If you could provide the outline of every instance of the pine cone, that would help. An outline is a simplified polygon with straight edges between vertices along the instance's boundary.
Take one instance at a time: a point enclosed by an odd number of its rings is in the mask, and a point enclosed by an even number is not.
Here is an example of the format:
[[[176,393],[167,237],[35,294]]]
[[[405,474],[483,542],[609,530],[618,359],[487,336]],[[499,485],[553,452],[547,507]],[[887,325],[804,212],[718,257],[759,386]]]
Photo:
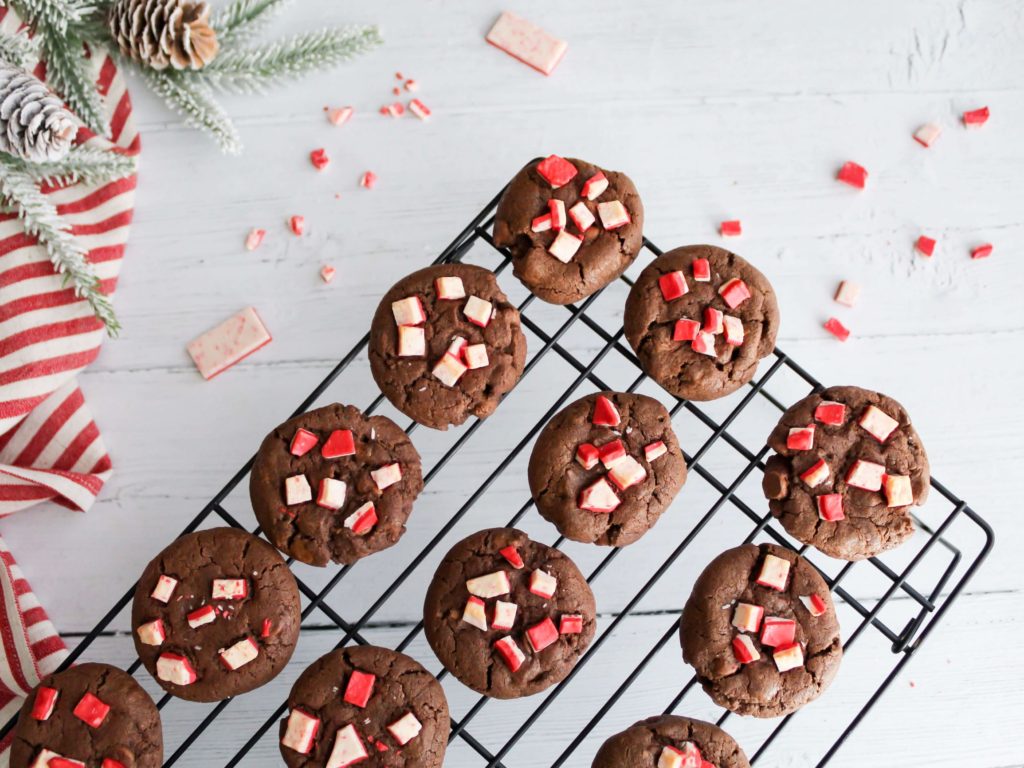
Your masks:
[[[72,114],[65,108],[61,99],[51,92],[43,82],[24,70],[5,64],[0,64],[0,151],[6,152],[31,162],[59,161],[67,155],[77,131],[78,126]]]
[[[171,66],[176,69],[199,69],[214,59],[218,51],[216,34],[209,24],[210,8],[206,2],[190,2],[186,0],[115,0],[110,13],[109,23],[111,32],[124,55],[158,70]]]

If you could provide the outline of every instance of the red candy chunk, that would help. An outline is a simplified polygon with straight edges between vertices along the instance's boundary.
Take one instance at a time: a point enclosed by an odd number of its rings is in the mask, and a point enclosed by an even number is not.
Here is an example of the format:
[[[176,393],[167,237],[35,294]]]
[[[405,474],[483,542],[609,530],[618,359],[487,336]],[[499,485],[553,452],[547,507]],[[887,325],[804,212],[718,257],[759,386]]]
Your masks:
[[[986,123],[991,115],[988,106],[964,112],[962,118],[964,125],[969,128],[976,128],[980,127]]]
[[[405,298],[392,302],[392,312],[397,326],[413,326],[421,324],[426,320],[425,312],[421,301],[418,297],[414,296]]]
[[[515,569],[522,569],[524,566],[524,562],[521,556],[515,546],[509,545],[499,550],[499,552],[506,561]]]
[[[869,404],[862,413],[858,420],[858,424],[870,434],[879,442],[884,444],[891,435],[899,426],[899,422],[875,406]]]
[[[890,475],[886,474],[883,478],[883,484],[887,501],[887,507],[893,508],[912,505],[914,500],[912,486],[909,476],[895,475]]]
[[[662,275],[659,279],[659,286],[664,299],[669,302],[686,294],[689,290],[683,273],[679,270]]]
[[[812,617],[818,617],[822,615],[826,612],[827,608],[825,601],[822,597],[816,594],[812,594],[799,597],[801,601]]]
[[[616,407],[609,398],[603,395],[600,395],[596,398],[594,410],[591,420],[595,426],[607,426],[614,427],[618,426],[621,420],[620,415]]]
[[[608,476],[617,487],[622,491],[643,482],[647,476],[646,469],[634,458],[628,455],[616,461],[610,469]]]
[[[736,237],[742,235],[742,228],[741,221],[737,220],[728,220],[720,223],[719,228],[720,235],[723,237]]]
[[[564,614],[560,617],[559,628],[559,634],[563,635],[568,634],[578,634],[582,633],[583,625],[583,617],[579,614]]]
[[[397,463],[391,463],[370,472],[371,477],[378,490],[382,491],[401,481],[402,477],[401,466]]]
[[[790,561],[771,554],[766,554],[760,570],[755,580],[758,585],[777,590],[781,592],[784,591],[790,568]]]
[[[389,732],[398,743],[403,746],[408,743],[420,733],[422,729],[422,725],[411,711],[405,713],[399,720],[386,726]]]
[[[693,341],[696,337],[701,328],[701,324],[694,320],[683,318],[676,321],[673,332],[673,341]]]
[[[497,600],[495,604],[491,628],[497,630],[507,631],[513,628],[514,623],[517,611],[517,604],[505,601]]]
[[[730,309],[735,309],[752,296],[750,290],[744,281],[738,278],[732,278],[720,287],[718,292]]]
[[[835,494],[824,494],[816,497],[816,503],[819,516],[822,520],[833,522],[837,522],[846,518],[843,510],[843,501],[842,494]]]
[[[480,327],[486,327],[489,323],[492,317],[493,307],[492,303],[479,297],[471,295],[468,299],[462,311],[471,323]]]
[[[724,325],[724,330],[726,343],[732,346],[739,346],[743,344],[745,333],[743,323],[739,318],[729,315],[725,315],[723,319]]]
[[[936,240],[921,234],[915,243],[915,249],[925,257],[929,257],[933,256],[936,245]]]
[[[47,721],[52,714],[56,704],[59,694],[58,690],[50,687],[40,686],[36,690],[33,705],[30,714],[33,719],[40,721]]]
[[[724,313],[720,310],[710,307],[705,307],[703,314],[703,324],[701,330],[707,333],[718,335],[724,331]]]
[[[630,214],[621,201],[617,200],[598,203],[598,215],[605,230],[610,231],[623,227],[631,222]]]
[[[568,215],[575,225],[580,233],[584,233],[595,221],[595,217],[583,201],[579,201],[569,209]]]
[[[272,632],[272,620],[268,618],[264,618],[261,625],[260,638],[262,639],[266,639],[270,637]]]
[[[598,171],[585,182],[581,193],[584,198],[593,201],[603,193],[609,187],[609,182],[603,172]]]
[[[709,260],[705,258],[697,258],[692,263],[693,279],[698,282],[710,282],[711,278],[711,270]]]
[[[371,189],[374,187],[378,179],[377,175],[371,171],[366,171],[360,178],[359,185],[364,188]]]
[[[650,463],[664,455],[668,452],[667,447],[663,441],[657,441],[644,446],[644,452],[645,458],[649,464]]]
[[[555,625],[550,617],[545,617],[542,621],[526,629],[526,634],[530,645],[534,652],[539,652],[556,642],[559,636],[559,632]]]
[[[555,155],[551,155],[539,162],[536,167],[537,172],[555,189],[563,186],[574,178],[578,171],[574,165],[562,157]]]
[[[842,182],[862,190],[866,185],[868,173],[865,168],[854,162],[848,160],[840,169],[837,174],[837,179]]]
[[[354,108],[350,106],[335,108],[328,111],[327,116],[329,121],[332,125],[339,126],[347,122],[352,116],[354,112]]]
[[[592,469],[600,460],[600,452],[594,445],[587,443],[582,443],[577,449],[575,456],[577,462],[586,470]]]
[[[606,478],[602,477],[581,492],[578,504],[581,509],[596,513],[609,513],[615,510],[621,503],[614,490]]]
[[[870,491],[879,491],[882,486],[882,481],[885,474],[885,467],[876,463],[858,459],[851,466],[845,478],[846,483],[852,487]]]
[[[756,633],[760,626],[764,612],[764,608],[760,606],[744,603],[738,603],[734,611],[732,621],[732,625],[741,631]]]
[[[368,673],[358,670],[354,670],[348,680],[343,698],[344,701],[360,708],[365,708],[372,694],[376,678],[374,674]]]
[[[551,229],[558,231],[564,229],[567,222],[567,216],[564,201],[552,198],[548,200],[549,214],[551,221]]]
[[[980,245],[973,248],[970,253],[970,257],[975,260],[989,257],[992,253],[995,247],[990,243],[985,243],[987,244]]]
[[[217,612],[212,605],[206,605],[187,614],[186,619],[190,628],[195,629],[210,623],[216,620]]]
[[[322,170],[330,163],[330,159],[324,148],[319,148],[310,152],[310,159],[311,163],[318,171]]]
[[[289,227],[294,235],[300,236],[304,233],[305,219],[302,215],[295,215],[290,217],[289,222]]]
[[[249,596],[249,583],[247,579],[237,578],[230,579],[213,579],[211,589],[211,598],[215,600],[242,600]]]
[[[741,634],[734,637],[732,641],[732,646],[733,652],[738,662],[742,664],[748,664],[758,660],[761,658],[760,654],[750,636]]]
[[[824,323],[824,328],[841,342],[845,342],[850,337],[850,332],[837,318],[831,317]]]
[[[824,459],[820,459],[799,475],[800,479],[810,488],[816,487],[830,478],[830,471],[828,466]]]
[[[657,768],[702,768],[705,762],[702,757],[698,748],[691,742],[684,742],[680,748],[669,746],[664,746],[659,756]],[[715,768],[712,764],[708,763],[711,768]]]
[[[435,279],[434,285],[438,299],[445,300],[457,300],[466,297],[463,280],[457,276],[443,276]]]
[[[794,643],[796,634],[796,621],[777,617],[765,617],[761,631],[760,640],[763,645],[771,647],[785,646]]]
[[[299,428],[294,435],[290,445],[290,454],[297,456],[303,456],[318,443],[318,437],[311,432],[303,428]]]
[[[128,768],[124,764],[119,761],[112,758],[104,758],[101,764],[101,768]]]
[[[432,112],[420,99],[416,98],[410,100],[408,108],[418,119],[425,121],[429,120]]]
[[[348,724],[336,732],[333,748],[324,768],[346,768],[366,760],[369,756],[361,739],[353,724]]]
[[[599,458],[606,468],[610,469],[619,461],[626,457],[626,449],[621,440],[615,439],[603,445],[599,448]]]
[[[91,727],[96,728],[100,727],[105,719],[110,710],[110,706],[106,704],[93,694],[87,691],[73,709],[73,714],[79,719]]]
[[[369,532],[376,524],[378,520],[374,504],[371,502],[366,502],[350,515],[345,518],[343,525],[350,530],[356,535],[363,535]]]
[[[87,768],[84,762],[73,759],[60,756],[52,756],[44,763],[40,762],[38,758],[36,762],[33,763],[32,768],[62,768]],[[43,757],[48,750],[44,750],[39,757]]]
[[[563,263],[569,263],[573,258],[583,243],[583,238],[573,234],[563,229],[557,235],[549,247],[547,252]]]
[[[531,231],[537,233],[547,231],[552,229],[552,217],[550,213],[533,218],[531,222]]]
[[[322,458],[329,459],[339,458],[344,456],[355,455],[355,446],[352,430],[336,430],[331,433],[321,450]]]
[[[804,663],[803,647],[800,644],[795,643],[776,648],[773,653],[773,658],[779,672],[783,672],[802,667]]]
[[[312,750],[315,738],[319,730],[321,723],[320,719],[299,709],[293,709],[289,716],[284,736],[281,741],[282,745],[301,754],[309,754]]]
[[[415,326],[399,326],[398,331],[398,356],[403,357],[426,357],[426,341],[424,328]]]
[[[712,357],[716,357],[715,342],[715,335],[703,330],[698,332],[697,336],[691,343],[691,347],[695,352]]]
[[[813,424],[803,428],[792,428],[788,431],[786,448],[790,450],[802,451],[812,449],[813,445],[815,428]]]
[[[512,673],[516,672],[522,665],[525,660],[525,656],[512,637],[506,636],[497,641],[493,646]]]
[[[925,148],[931,147],[937,140],[941,134],[941,128],[938,124],[932,123],[928,123],[921,126],[914,132],[913,137],[915,141]]]
[[[547,600],[553,597],[557,589],[557,579],[550,574],[542,570],[536,569],[531,574],[529,585],[530,592]]]
[[[821,423],[831,425],[842,425],[845,420],[845,404],[831,401],[822,401],[815,409],[814,416],[815,420]]]

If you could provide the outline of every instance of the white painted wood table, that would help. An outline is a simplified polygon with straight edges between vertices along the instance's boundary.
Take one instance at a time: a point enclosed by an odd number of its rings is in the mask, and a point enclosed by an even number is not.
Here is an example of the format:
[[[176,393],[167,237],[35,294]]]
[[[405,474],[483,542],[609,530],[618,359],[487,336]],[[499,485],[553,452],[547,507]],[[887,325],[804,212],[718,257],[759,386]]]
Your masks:
[[[228,100],[248,146],[242,159],[224,157],[137,86],[133,90],[144,146],[135,224],[116,304],[126,330],[81,379],[117,468],[99,502],[87,516],[45,507],[3,521],[3,533],[57,624],[74,643],[130,585],[147,561],[189,521],[258,445],[365,331],[379,296],[397,277],[431,261],[523,162],[543,152],[576,155],[631,174],[645,199],[648,235],[661,246],[718,241],[717,221],[742,218],[745,235],[731,245],[769,275],[779,294],[783,319],[779,345],[825,383],[857,383],[889,392],[908,406],[928,447],[935,475],[992,522],[1000,540],[987,565],[833,761],[835,765],[1022,766],[1022,573],[1015,545],[1024,530],[1017,502],[1024,410],[1018,388],[1024,372],[1022,278],[1024,4],[1010,0],[864,0],[860,2],[514,2],[508,6],[570,40],[569,54],[549,80],[486,45],[482,37],[502,6],[493,2],[419,1],[362,4],[305,0],[280,24],[286,31],[324,22],[379,22],[387,45],[352,65],[260,97]],[[596,659],[510,754],[507,766],[548,765],[671,622],[700,567],[750,525],[717,526],[717,520],[618,628]],[[359,616],[377,592],[428,541],[504,454],[503,425],[520,429],[532,401],[566,385],[567,368],[540,365],[424,495],[399,546],[358,566],[329,601],[348,618]],[[761,765],[810,766],[893,664],[887,645],[868,636],[848,655],[834,688],[794,720],[761,759]],[[375,618],[365,635],[394,645],[419,618],[423,588],[434,564],[455,536],[509,519],[527,497],[522,456]],[[595,586],[606,625],[714,498],[706,484],[693,479],[653,535],[626,551]],[[336,629],[309,629],[290,668],[267,688],[236,700],[179,764],[221,766],[276,705],[302,666],[339,640]],[[250,303],[259,309],[276,338],[271,345],[212,383],[202,382],[184,352],[185,342]],[[689,676],[673,638],[566,764],[586,767],[602,738],[643,716],[660,712]],[[468,728],[478,740],[496,750],[542,697],[522,703],[491,702]],[[380,117],[398,70],[419,80],[432,122]],[[174,703],[164,710],[168,744],[175,746],[207,709]],[[366,405],[374,393],[363,357],[333,396]],[[849,158],[870,170],[869,189],[860,193],[834,182],[834,171]],[[129,662],[131,640],[123,634],[99,640],[87,657]],[[844,277],[864,284],[862,300],[852,311],[831,303],[831,292]],[[741,742],[755,748],[772,724],[729,719]],[[961,129],[960,112],[988,104],[993,118],[980,132]],[[323,105],[356,105],[355,121],[337,129],[324,120]],[[909,135],[928,120],[945,128],[937,145],[925,151]],[[273,736],[260,743],[242,765],[278,765]],[[854,330],[845,346],[826,335],[820,324],[834,313]],[[939,238],[938,252],[930,261],[913,254],[912,243],[921,231]],[[444,682],[457,717],[476,700],[450,678]],[[678,711],[709,717],[718,715],[698,689]],[[530,509],[522,524],[539,539],[553,541],[555,532]],[[450,749],[450,766],[483,765],[461,740]],[[334,160],[323,175],[309,167],[307,152],[323,145]],[[427,460],[452,439],[419,432],[416,438]],[[583,334],[565,339],[573,352],[593,356],[597,338]],[[241,244],[253,226],[269,230],[264,246],[250,254]],[[290,214],[305,215],[308,234],[296,239],[284,226]],[[986,240],[996,244],[991,259],[971,262],[968,249]],[[231,512],[250,522],[244,490],[226,503]],[[437,663],[419,636],[409,650],[437,672]],[[373,192],[357,188],[357,177],[370,168],[381,178]],[[689,421],[676,426],[689,452],[700,443]],[[604,554],[569,546],[586,571]],[[863,583],[858,596],[877,599],[884,584]],[[324,262],[339,269],[330,286],[317,277]],[[755,424],[743,438],[759,448],[765,428]],[[296,570],[315,585],[331,575],[306,568]],[[504,274],[505,290],[523,296],[512,275]],[[740,395],[711,409],[724,414]]]

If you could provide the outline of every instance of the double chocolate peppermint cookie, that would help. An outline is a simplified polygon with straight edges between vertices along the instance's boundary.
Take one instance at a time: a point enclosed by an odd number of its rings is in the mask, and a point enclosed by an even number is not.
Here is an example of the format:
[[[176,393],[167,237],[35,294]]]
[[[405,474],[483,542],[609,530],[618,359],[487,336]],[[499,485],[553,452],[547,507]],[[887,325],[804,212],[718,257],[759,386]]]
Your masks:
[[[767,279],[749,263],[732,252],[708,244],[676,248],[659,257],[640,273],[627,299],[624,322],[625,335],[637,355],[643,370],[670,393],[684,399],[704,401],[726,396],[753,379],[759,362],[773,351],[780,319],[775,293]]]
[[[442,430],[462,423],[469,417],[487,418],[497,407],[502,397],[515,386],[525,366],[526,346],[518,312],[500,289],[493,273],[476,266],[454,263],[430,266],[404,277],[385,294],[373,318],[368,353],[374,380],[396,408],[423,425]]]
[[[762,484],[771,511],[791,535],[833,557],[850,561],[865,559],[897,546],[912,535],[914,528],[910,513],[912,506],[923,504],[927,496],[930,478],[927,455],[905,409],[890,397],[858,387],[833,387],[807,397],[786,410],[767,442],[777,452],[767,462]]]
[[[843,655],[838,623],[828,586],[812,565],[792,551],[771,544],[747,545],[726,551],[713,560],[699,576],[682,613],[680,632],[684,660],[692,665],[704,689],[718,705],[740,714],[768,718],[791,713],[819,696],[833,680]]]
[[[544,427],[532,451],[528,471],[530,488],[540,514],[555,525],[565,537],[578,541],[620,547],[636,541],[654,525],[686,481],[686,463],[673,430],[669,413],[658,401],[642,395],[605,392],[582,397],[562,410]]]
[[[426,594],[423,623],[427,640],[444,667],[463,683],[477,692],[496,698],[509,699],[535,694],[564,679],[588,646],[595,632],[595,600],[588,584],[576,565],[562,552],[529,539],[526,534],[513,528],[481,530],[456,544],[440,563]]]
[[[44,677],[22,706],[10,750],[10,768],[72,768],[76,766],[104,768],[159,768],[163,761],[163,746],[160,716],[155,704],[133,677],[119,669],[105,664],[87,663]]]
[[[618,278],[635,259],[642,245],[643,207],[634,184],[625,174],[605,170],[584,161],[553,156],[528,164],[510,182],[497,208],[494,226],[494,243],[511,251],[514,274],[540,299],[557,304],[568,304],[589,296]]]
[[[296,417],[275,428],[262,442],[250,476],[250,495],[256,517],[267,538],[282,551],[305,563],[321,566],[331,561],[347,564],[395,544],[404,533],[406,521],[423,486],[420,457],[407,435],[391,420],[382,416],[365,417],[356,407],[333,404]]]
[[[672,715],[661,715],[643,720],[608,739],[599,750],[591,768],[682,768],[689,765],[698,768],[749,768],[750,764],[744,752],[731,736],[715,725],[698,720]]]
[[[290,660],[299,634],[300,616],[299,592],[294,577],[277,551],[261,539],[235,528],[215,528],[183,536],[164,549],[144,570],[136,589],[131,613],[136,651],[148,671],[166,691],[185,700],[204,702],[217,701],[255,689],[276,676]]]
[[[438,768],[442,765],[450,728],[449,713],[443,689],[436,679],[419,664],[408,656],[383,648],[371,646],[353,646],[330,652],[316,661],[299,676],[288,698],[289,715],[281,721],[279,732],[282,757],[289,768],[323,768],[358,764],[381,768]]]

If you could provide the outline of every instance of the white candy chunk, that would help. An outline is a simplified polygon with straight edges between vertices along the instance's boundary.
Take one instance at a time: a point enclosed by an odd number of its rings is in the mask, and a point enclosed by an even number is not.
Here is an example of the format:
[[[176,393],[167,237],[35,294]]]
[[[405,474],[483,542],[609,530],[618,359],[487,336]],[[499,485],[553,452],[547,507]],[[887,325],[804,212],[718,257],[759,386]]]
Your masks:
[[[418,297],[414,296],[398,300],[392,303],[392,310],[395,321],[398,326],[411,326],[418,325],[426,321],[426,316],[422,304]]]
[[[379,468],[370,472],[371,477],[379,490],[382,491],[391,486],[399,482],[402,478],[401,466],[397,463],[392,463]]]
[[[649,444],[644,447],[645,459],[650,463],[664,455],[668,452],[667,447],[663,441],[656,441],[656,442]]]
[[[347,768],[367,758],[368,754],[354,726],[350,724],[337,731],[333,747],[324,768]]]
[[[86,763],[73,759],[67,758],[51,750],[43,748],[32,763],[30,768],[49,768],[51,760],[59,759],[63,761],[61,764],[62,768],[86,768]]]
[[[373,502],[366,502],[344,520],[344,526],[358,535],[362,535],[368,532],[377,523],[377,518]]]
[[[467,366],[471,370],[487,367],[489,363],[486,345],[481,343],[467,346],[464,354]]]
[[[550,254],[563,263],[567,263],[571,261],[583,242],[583,239],[564,230],[559,231],[556,237],[547,250]]]
[[[286,504],[290,506],[311,501],[312,499],[312,490],[305,475],[295,475],[285,479],[285,488]]]
[[[621,490],[625,490],[644,481],[647,476],[646,470],[636,459],[628,455],[615,462],[608,474],[613,483]]]
[[[510,583],[506,571],[497,571],[492,573],[484,575],[467,580],[466,587],[470,594],[480,598],[486,599],[508,594],[510,590]]]
[[[487,42],[522,62],[546,75],[550,75],[564,55],[568,47],[568,42],[554,37],[530,22],[505,10],[485,37]]]
[[[196,672],[187,658],[175,654],[163,653],[157,660],[156,669],[158,679],[178,685],[188,685],[194,683],[197,678]]]
[[[290,713],[284,736],[281,741],[282,745],[301,754],[309,754],[312,750],[315,738],[320,726],[320,720],[298,709],[295,709]]]
[[[215,621],[216,617],[216,612],[212,605],[207,605],[188,614],[187,618],[187,622],[190,628],[195,629]]]
[[[579,201],[569,209],[568,213],[569,217],[573,222],[581,233],[585,232],[589,227],[593,225],[596,219],[594,215],[583,201]]]
[[[399,326],[398,331],[398,356],[403,357],[424,357],[426,354],[426,349],[425,332],[424,328],[415,326]]]
[[[621,503],[612,486],[604,476],[582,491],[578,503],[581,509],[596,513],[609,513],[615,510]]]
[[[912,505],[914,501],[910,476],[892,475],[886,474],[883,479],[883,483],[887,500],[887,508],[899,507]]]
[[[395,722],[387,726],[388,730],[398,743],[403,746],[420,734],[422,728],[421,724],[411,711],[408,712]]]
[[[733,346],[741,346],[744,340],[744,329],[742,321],[738,317],[725,315],[723,319],[726,343]]]
[[[465,291],[463,282],[461,278],[457,276],[438,277],[435,282],[435,288],[439,299],[446,300],[455,300],[465,298]]]
[[[468,370],[467,366],[454,356],[449,354],[444,354],[432,370],[432,375],[447,387],[454,387],[462,376]]]
[[[469,321],[474,324],[481,327],[486,327],[490,321],[493,307],[491,302],[476,296],[472,295],[467,299],[463,312]]]
[[[918,128],[912,136],[918,143],[927,148],[932,146],[941,134],[941,127],[933,123],[927,123]]]
[[[165,604],[169,602],[177,586],[178,582],[176,579],[162,574],[158,579],[156,585],[151,593],[151,597],[156,600]]]
[[[801,667],[804,665],[804,658],[802,646],[796,643],[780,648],[776,648],[773,653],[773,658],[777,667],[779,672],[784,672]]]
[[[469,596],[462,616],[462,620],[474,627],[484,631],[488,629],[486,614],[486,605],[479,597]]]
[[[598,198],[609,186],[609,181],[603,173],[599,171],[586,181],[582,190],[583,196],[592,201]]]
[[[860,416],[858,424],[867,431],[877,440],[881,443],[884,443],[899,425],[898,421],[892,418],[878,408],[873,405],[869,405]]]
[[[553,597],[557,589],[557,579],[548,573],[538,569],[531,573],[529,588],[530,592],[546,599]]]
[[[230,670],[236,670],[256,659],[259,654],[259,648],[256,642],[251,638],[246,638],[237,642],[226,649],[222,649],[219,653],[220,658],[223,664]]]
[[[196,338],[187,345],[187,350],[204,379],[209,380],[270,342],[272,338],[253,307],[248,307],[216,327]]]
[[[756,579],[757,584],[780,591],[784,591],[791,565],[789,561],[772,554],[767,554],[764,560],[760,571]]]
[[[885,466],[863,460],[856,460],[847,473],[846,482],[849,486],[869,491],[877,491],[881,489],[885,472]]]
[[[166,638],[166,634],[164,628],[162,620],[158,619],[141,625],[136,630],[141,643],[152,646],[158,646],[162,644]]]
[[[681,749],[670,746],[664,746],[660,754],[657,768],[701,768],[702,760],[699,750],[692,742],[684,742]]]
[[[607,230],[613,230],[629,224],[631,220],[629,213],[621,201],[617,200],[598,203],[598,214],[601,220],[603,227]]]
[[[712,357],[716,357],[715,342],[715,335],[711,333],[702,330],[697,333],[696,337],[691,343],[691,347],[695,352]]]
[[[347,484],[343,481],[332,478],[322,478],[320,488],[317,500],[318,505],[327,509],[338,510],[344,505],[347,492]]]
[[[861,291],[861,287],[859,284],[843,280],[840,284],[834,297],[835,302],[848,307],[853,307],[856,303]]]
[[[211,588],[211,598],[215,600],[223,600],[227,599],[240,600],[248,596],[249,592],[249,585],[248,580],[244,579],[232,578],[234,579],[214,579]]]
[[[455,336],[452,340],[448,348],[447,353],[456,359],[461,361],[465,350],[468,346],[467,340],[461,336]]]
[[[492,626],[493,629],[506,631],[512,629],[517,612],[517,605],[514,603],[498,600],[495,605]]]
[[[759,628],[765,610],[760,606],[744,603],[738,603],[735,608],[732,620],[732,625],[741,631],[750,632],[757,632]]]

